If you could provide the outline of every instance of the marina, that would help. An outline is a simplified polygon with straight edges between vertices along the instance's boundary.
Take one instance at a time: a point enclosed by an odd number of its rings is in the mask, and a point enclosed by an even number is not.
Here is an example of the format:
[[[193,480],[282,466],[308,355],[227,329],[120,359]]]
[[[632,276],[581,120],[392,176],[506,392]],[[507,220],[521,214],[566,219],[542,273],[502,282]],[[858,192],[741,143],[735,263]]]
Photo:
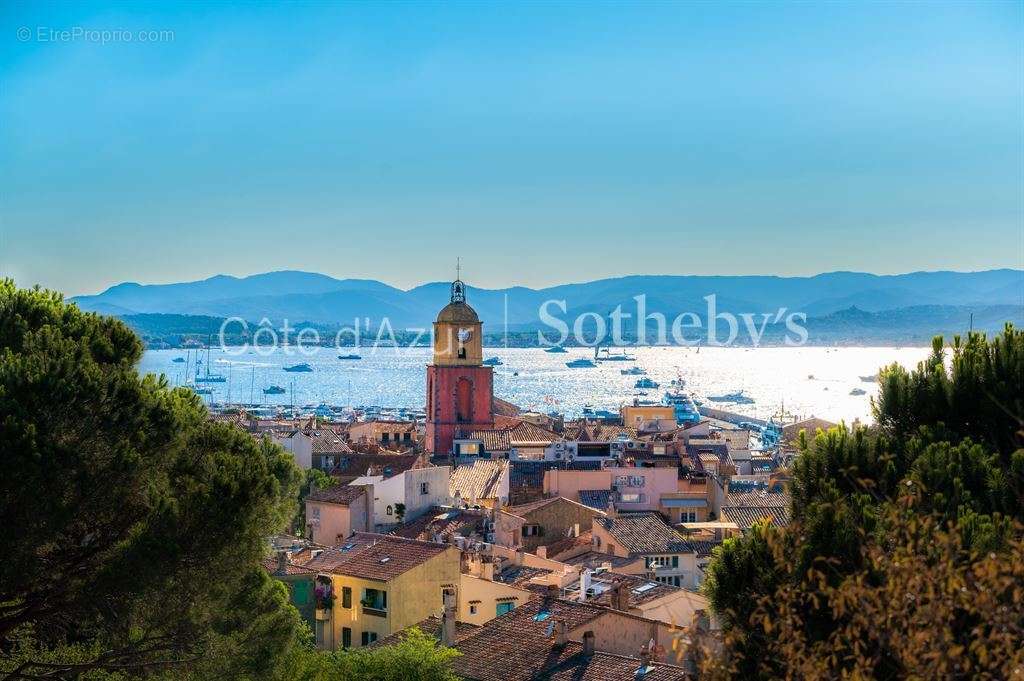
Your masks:
[[[653,381],[694,397],[705,406],[715,406],[756,418],[767,419],[784,403],[793,413],[849,422],[871,420],[870,397],[877,393],[877,385],[861,380],[894,361],[911,368],[928,355],[929,347],[821,348],[738,348],[630,347],[629,352]],[[386,405],[392,409],[422,410],[425,402],[424,366],[430,361],[429,348],[360,348],[361,362],[339,362],[337,348],[279,349],[270,352],[231,347],[210,350],[211,363],[226,380],[222,383],[203,383],[205,401],[216,404],[248,404],[270,409],[290,405],[314,407],[322,404],[354,408],[360,405]],[[586,403],[597,409],[613,410],[637,397],[657,399],[635,394],[635,376],[622,374],[621,364],[593,363],[586,348],[573,348],[570,353],[551,353],[541,348],[489,348],[487,352],[503,361],[494,368],[495,394],[524,408],[544,412],[556,410],[570,417],[581,416]],[[146,373],[163,373],[174,386],[192,383],[193,367],[173,362],[180,350],[146,350],[139,369]],[[739,386],[752,403],[715,402],[708,397],[724,397],[736,392]],[[290,373],[290,385],[281,381],[282,369],[305,363],[312,371]],[[565,366],[574,357],[589,363],[582,369]],[[284,388],[283,394],[263,392],[274,385]],[[866,394],[849,394],[858,387]],[[818,379],[806,380],[811,371]]]

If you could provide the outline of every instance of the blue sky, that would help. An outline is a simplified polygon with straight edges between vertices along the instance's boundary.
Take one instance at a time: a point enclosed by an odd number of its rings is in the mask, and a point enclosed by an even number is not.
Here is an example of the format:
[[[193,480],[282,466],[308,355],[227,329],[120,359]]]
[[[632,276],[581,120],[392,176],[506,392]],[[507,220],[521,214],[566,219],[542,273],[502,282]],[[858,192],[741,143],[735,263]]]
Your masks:
[[[95,292],[122,280],[157,283],[289,268],[379,279],[402,287],[450,277],[456,255],[462,256],[466,279],[479,286],[543,285],[632,273],[800,275],[842,269],[889,273],[928,269],[969,270],[1024,266],[1022,3],[478,3],[144,4],[4,4],[0,11],[0,181],[0,273],[74,294]],[[63,40],[49,30],[170,31],[158,42]]]

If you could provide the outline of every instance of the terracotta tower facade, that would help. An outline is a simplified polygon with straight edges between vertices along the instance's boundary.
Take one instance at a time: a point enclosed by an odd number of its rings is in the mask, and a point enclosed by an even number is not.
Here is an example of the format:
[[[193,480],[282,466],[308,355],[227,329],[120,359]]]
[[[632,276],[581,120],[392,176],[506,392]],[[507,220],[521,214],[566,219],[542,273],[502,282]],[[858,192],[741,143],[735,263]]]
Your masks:
[[[450,454],[457,432],[493,428],[493,368],[482,364],[482,325],[477,314],[466,302],[464,283],[456,278],[451,287],[450,303],[440,311],[433,326],[434,335],[433,362],[427,367],[426,426],[426,447],[431,454]]]

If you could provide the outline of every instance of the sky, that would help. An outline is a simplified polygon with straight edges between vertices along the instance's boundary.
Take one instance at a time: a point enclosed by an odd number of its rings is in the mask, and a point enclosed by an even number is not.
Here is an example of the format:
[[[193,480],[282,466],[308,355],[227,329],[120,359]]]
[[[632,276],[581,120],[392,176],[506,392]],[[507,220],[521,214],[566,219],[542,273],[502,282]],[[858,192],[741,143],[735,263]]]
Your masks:
[[[6,2],[0,10],[0,275],[74,294],[95,293],[119,282],[161,283],[289,269],[375,279],[403,287],[450,278],[460,256],[465,280],[480,287],[540,286],[629,274],[812,274],[839,269],[887,273],[942,269],[969,270],[1024,266],[1024,7],[1020,2],[473,3],[297,3],[63,4]]]

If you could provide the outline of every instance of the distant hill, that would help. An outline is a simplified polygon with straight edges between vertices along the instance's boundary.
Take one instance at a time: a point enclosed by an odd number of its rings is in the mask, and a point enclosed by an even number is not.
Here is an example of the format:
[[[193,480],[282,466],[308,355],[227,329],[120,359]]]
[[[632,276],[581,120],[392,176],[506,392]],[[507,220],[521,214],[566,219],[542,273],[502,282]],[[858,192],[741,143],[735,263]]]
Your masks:
[[[542,328],[539,307],[548,300],[565,301],[566,313],[553,306],[549,311],[570,322],[579,314],[591,312],[604,316],[618,306],[631,315],[637,313],[636,295],[646,295],[647,313],[660,312],[671,320],[684,311],[706,317],[708,295],[716,295],[717,312],[773,314],[783,307],[789,312],[802,312],[824,327],[854,330],[858,324],[874,325],[883,336],[888,323],[847,318],[851,309],[859,313],[889,313],[889,326],[898,318],[897,328],[916,325],[922,333],[948,325],[952,319],[966,318],[974,311],[976,328],[988,328],[989,316],[1008,315],[1004,321],[1013,321],[1024,308],[1024,270],[1001,269],[978,272],[919,272],[897,275],[880,275],[852,272],[835,272],[806,277],[748,276],[629,276],[542,288],[468,289],[468,298],[491,333],[501,330],[520,331]],[[370,317],[374,325],[386,316],[394,328],[429,327],[437,311],[448,301],[449,283],[432,282],[405,291],[371,279],[337,279],[321,274],[285,270],[241,278],[221,275],[200,281],[162,285],[118,284],[99,294],[72,298],[82,309],[125,317],[142,314],[198,315],[217,318],[238,317],[254,322],[267,318],[274,323],[303,321],[331,327],[351,326],[355,318]]]

